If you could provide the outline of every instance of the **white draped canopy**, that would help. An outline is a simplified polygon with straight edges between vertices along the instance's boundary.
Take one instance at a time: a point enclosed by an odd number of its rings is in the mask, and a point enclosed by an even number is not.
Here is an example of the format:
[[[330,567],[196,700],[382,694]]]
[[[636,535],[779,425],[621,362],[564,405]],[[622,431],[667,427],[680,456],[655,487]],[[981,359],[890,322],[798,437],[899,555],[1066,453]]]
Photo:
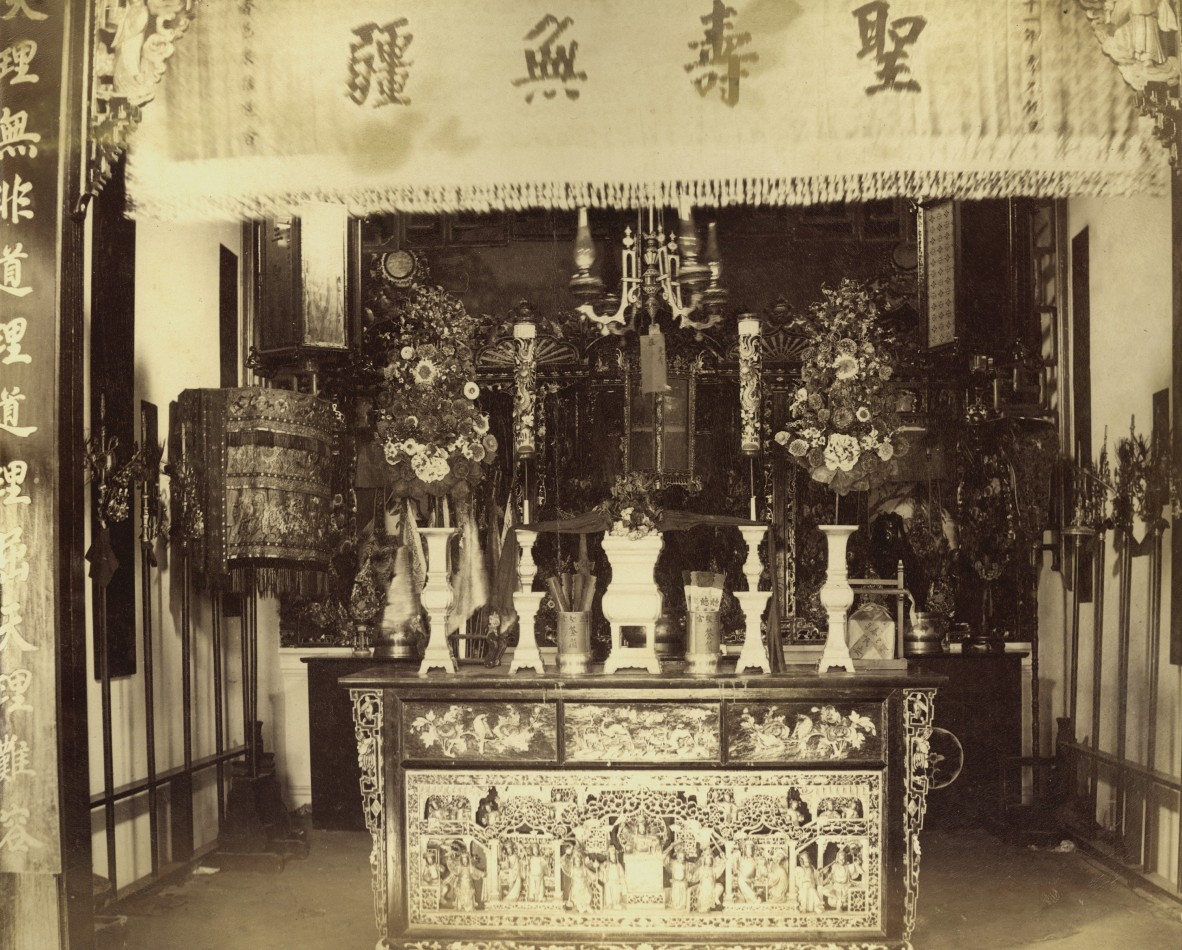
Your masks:
[[[684,194],[700,205],[809,203],[906,195],[974,197],[1160,192],[1168,180],[1165,154],[1136,113],[1132,93],[1097,45],[1083,11],[1051,0],[660,0],[565,0],[560,4],[516,0],[203,0],[187,33],[178,40],[160,91],[132,141],[128,175],[131,211],[144,217],[237,219],[292,210],[310,199],[344,202],[353,213],[668,204]]]

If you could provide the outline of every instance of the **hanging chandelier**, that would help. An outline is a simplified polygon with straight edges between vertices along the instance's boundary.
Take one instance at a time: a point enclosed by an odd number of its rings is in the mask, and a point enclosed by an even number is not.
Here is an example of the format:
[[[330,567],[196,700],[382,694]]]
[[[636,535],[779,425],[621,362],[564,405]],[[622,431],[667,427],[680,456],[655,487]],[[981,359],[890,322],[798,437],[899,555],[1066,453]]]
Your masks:
[[[690,329],[699,333],[719,324],[728,294],[721,284],[722,268],[715,223],[708,224],[704,250],[699,259],[700,244],[689,201],[683,198],[679,205],[677,234],[665,229],[662,215],[650,205],[645,216],[638,212],[636,231],[626,226],[621,248],[621,272],[619,294],[605,294],[603,281],[592,272],[597,254],[589,227],[587,209],[580,208],[575,243],[575,271],[568,286],[572,295],[582,302],[576,309],[605,334],[639,333],[646,326],[659,331],[659,317],[667,310],[679,329]]]

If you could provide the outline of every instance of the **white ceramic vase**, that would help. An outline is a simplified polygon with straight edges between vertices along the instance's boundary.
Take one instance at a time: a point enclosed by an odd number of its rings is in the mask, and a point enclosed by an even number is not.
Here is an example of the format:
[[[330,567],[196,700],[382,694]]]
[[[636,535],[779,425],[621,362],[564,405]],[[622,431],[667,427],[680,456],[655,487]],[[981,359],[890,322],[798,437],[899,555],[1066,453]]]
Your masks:
[[[849,651],[847,628],[847,614],[854,601],[854,592],[848,581],[848,571],[846,561],[846,550],[849,537],[859,528],[855,525],[819,525],[820,530],[826,535],[828,551],[826,578],[820,592],[820,600],[828,615],[828,629],[826,642],[818,668],[819,673],[834,671],[854,672],[854,665]]]
[[[639,668],[655,674],[660,672],[660,663],[655,650],[655,623],[661,612],[662,598],[654,577],[655,566],[663,544],[662,534],[654,533],[639,539],[605,534],[601,545],[612,567],[612,579],[602,597],[602,609],[611,626],[611,651],[605,663],[604,672],[609,673],[626,668]],[[644,642],[640,646],[624,644],[624,627],[643,629]]]

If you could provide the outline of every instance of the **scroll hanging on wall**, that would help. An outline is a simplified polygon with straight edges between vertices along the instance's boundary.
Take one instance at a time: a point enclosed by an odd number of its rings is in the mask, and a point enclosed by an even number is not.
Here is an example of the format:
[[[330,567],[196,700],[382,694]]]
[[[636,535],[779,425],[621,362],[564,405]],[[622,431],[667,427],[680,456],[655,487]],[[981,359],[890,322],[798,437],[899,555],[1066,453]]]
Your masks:
[[[675,205],[682,194],[700,205],[812,203],[923,195],[969,198],[1163,191],[1168,177],[1165,154],[1137,113],[1133,95],[1094,40],[1085,12],[1042,0],[877,0],[792,4],[750,0],[678,0],[641,4],[620,0],[571,0],[553,13],[528,3],[481,4],[462,0],[324,0],[320,2],[205,0],[168,64],[168,73],[133,142],[129,184],[134,213],[144,217],[243,219],[290,213],[305,200],[341,201],[353,213]]]

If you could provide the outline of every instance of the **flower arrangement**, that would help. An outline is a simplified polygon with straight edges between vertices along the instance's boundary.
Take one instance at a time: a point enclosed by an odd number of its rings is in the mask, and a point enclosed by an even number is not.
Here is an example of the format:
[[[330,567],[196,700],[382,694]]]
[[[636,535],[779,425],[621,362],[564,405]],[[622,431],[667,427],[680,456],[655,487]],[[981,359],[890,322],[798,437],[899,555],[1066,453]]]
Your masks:
[[[983,581],[997,580],[1012,559],[1020,541],[1017,521],[1016,486],[1011,465],[1000,449],[990,450],[977,446],[965,464],[957,487],[958,515],[957,520],[960,530],[961,549],[971,567]]]
[[[1064,460],[1065,478],[1070,488],[1070,526],[1088,528],[1095,531],[1107,530],[1111,523],[1111,473],[1106,440],[1096,463],[1086,459],[1081,462],[1070,459]]]
[[[626,537],[633,540],[641,539],[657,532],[661,511],[654,498],[657,485],[655,477],[642,471],[617,476],[611,489],[611,497],[596,508],[607,514],[613,520],[608,534],[617,537]]]
[[[912,517],[904,521],[907,539],[920,565],[925,584],[922,590],[913,590],[916,610],[950,618],[955,610],[955,580],[953,573],[955,529],[950,513],[944,510],[937,500],[915,501]]]
[[[88,437],[84,447],[84,464],[86,473],[98,489],[97,513],[102,526],[125,521],[131,513],[131,492],[133,483],[158,477],[163,452],[162,447],[132,445],[130,458],[122,462],[118,461],[120,446],[118,437],[108,437],[104,434]]]
[[[465,310],[462,303],[441,288],[415,285],[398,294],[379,295],[385,332],[380,336],[387,350],[377,402],[376,436],[387,462],[393,469],[393,491],[401,496],[448,495],[480,482],[488,457],[497,450],[497,439],[489,432],[489,418],[475,403],[481,391],[476,382],[471,344],[477,323]]]
[[[775,435],[775,442],[787,448],[789,456],[815,479],[841,496],[852,490],[866,490],[886,479],[893,469],[892,460],[905,454],[907,443],[898,436],[899,422],[892,395],[884,388],[895,372],[895,337],[878,321],[879,309],[870,290],[863,284],[844,278],[837,289],[824,288],[822,300],[814,304],[806,321],[811,342],[803,355],[801,383],[789,407],[793,419],[789,426]]]
[[[1168,433],[1164,435],[1155,432],[1151,441],[1136,433],[1134,418],[1130,423],[1129,437],[1118,440],[1115,450],[1117,460],[1113,504],[1113,522],[1127,533],[1132,531],[1134,514],[1148,526],[1164,525],[1163,510],[1175,516],[1180,512],[1178,477],[1173,471],[1169,447],[1171,443]]]

